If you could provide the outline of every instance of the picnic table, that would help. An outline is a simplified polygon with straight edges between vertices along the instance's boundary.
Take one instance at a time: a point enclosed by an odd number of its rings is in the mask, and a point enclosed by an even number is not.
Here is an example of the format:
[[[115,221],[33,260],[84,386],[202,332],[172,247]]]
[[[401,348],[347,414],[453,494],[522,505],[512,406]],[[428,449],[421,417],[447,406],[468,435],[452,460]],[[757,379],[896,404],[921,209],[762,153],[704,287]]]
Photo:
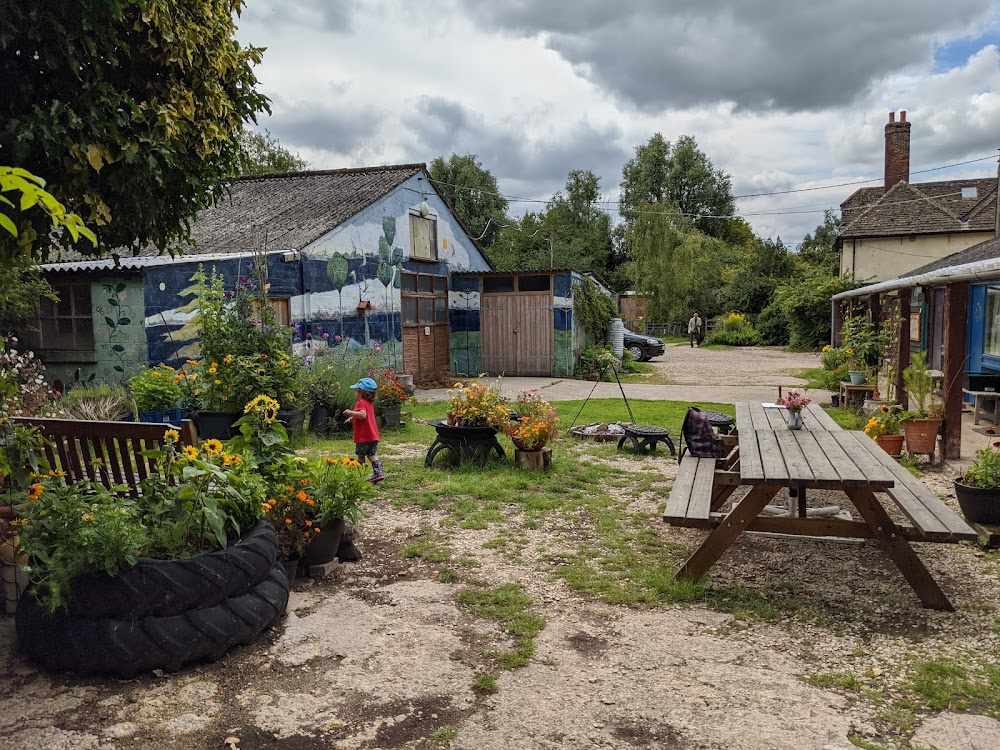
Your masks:
[[[910,545],[910,541],[949,542],[977,539],[977,533],[941,500],[862,432],[844,430],[822,409],[813,403],[804,408],[804,428],[790,431],[786,425],[787,409],[751,403],[736,404],[737,445],[725,459],[685,457],[666,504],[664,519],[669,524],[710,529],[708,536],[678,571],[677,577],[701,578],[745,530],[811,537],[833,537],[878,540],[925,606],[953,612],[952,605]],[[845,494],[862,518],[818,517],[808,514],[804,493],[809,489],[837,490]],[[799,512],[778,517],[760,514],[782,488],[799,493]],[[911,523],[896,523],[886,510],[886,501],[895,505]],[[740,487],[750,490],[726,513],[720,509]]]

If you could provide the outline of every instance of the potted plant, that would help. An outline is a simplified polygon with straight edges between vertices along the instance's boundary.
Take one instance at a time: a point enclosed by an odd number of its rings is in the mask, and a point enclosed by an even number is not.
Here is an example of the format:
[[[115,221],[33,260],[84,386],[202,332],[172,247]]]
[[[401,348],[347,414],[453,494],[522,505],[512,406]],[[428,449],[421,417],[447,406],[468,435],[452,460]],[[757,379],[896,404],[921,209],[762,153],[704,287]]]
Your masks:
[[[178,424],[183,417],[183,411],[180,406],[183,394],[182,390],[183,374],[177,372],[172,368],[162,363],[152,368],[144,369],[130,379],[129,388],[133,401],[137,419],[144,422],[166,422]]]
[[[888,342],[889,334],[885,329],[878,328],[864,314],[847,317],[843,324],[843,343],[844,351],[848,358],[848,372],[852,383],[859,384],[867,382],[877,370],[881,358]]]
[[[251,642],[280,618],[288,599],[288,581],[280,567],[275,567],[275,538],[270,526],[259,521],[263,490],[257,468],[240,455],[229,453],[218,440],[207,440],[201,448],[179,445],[177,431],[167,429],[163,446],[143,452],[155,462],[156,470],[140,482],[141,503],[97,482],[66,483],[59,473],[38,475],[17,510],[24,520],[18,550],[27,556],[31,586],[18,603],[16,624],[19,643],[31,656],[49,668],[130,677],[153,668],[176,669],[191,661],[218,658],[234,645]]]
[[[924,352],[919,352],[912,355],[911,362],[903,372],[904,386],[910,401],[910,410],[900,414],[901,427],[905,437],[907,451],[911,453],[924,453],[933,455],[936,449],[937,437],[943,421],[941,407],[938,403]]]
[[[789,390],[785,396],[777,401],[778,404],[784,407],[788,410],[788,416],[786,422],[787,429],[797,430],[802,428],[803,424],[801,412],[803,408],[811,402],[810,398],[805,397],[803,393],[795,390]]]
[[[325,458],[309,463],[306,476],[315,505],[311,506],[313,526],[304,555],[307,565],[321,565],[333,560],[337,553],[346,522],[357,525],[363,513],[363,503],[376,495],[375,486],[371,483],[363,466],[353,457]],[[319,534],[315,529],[322,529],[325,533]]]
[[[452,390],[447,414],[448,424],[454,427],[489,427],[495,431],[503,428],[510,420],[510,411],[507,398],[501,395],[500,380],[490,384],[479,381],[473,381],[467,386],[457,382]]]
[[[888,454],[895,457],[900,455],[902,451],[903,437],[899,417],[899,407],[895,405],[883,404],[875,414],[869,418],[864,429],[865,433],[874,439],[877,444]]]
[[[994,440],[996,433],[993,429],[987,431],[989,442],[986,447],[977,451],[975,462],[960,476],[953,480],[957,500],[966,519],[972,523],[989,524],[1000,524],[1000,449],[1000,440]]]
[[[391,367],[381,371],[377,376],[378,387],[376,393],[375,405],[378,412],[382,417],[386,426],[391,427],[398,427],[401,422],[401,412],[402,404],[406,402],[409,397],[401,383],[396,379],[395,372]]]
[[[514,406],[516,418],[507,420],[502,429],[512,441],[519,451],[541,451],[556,434],[559,421],[554,408],[539,394],[537,388],[520,392]]]

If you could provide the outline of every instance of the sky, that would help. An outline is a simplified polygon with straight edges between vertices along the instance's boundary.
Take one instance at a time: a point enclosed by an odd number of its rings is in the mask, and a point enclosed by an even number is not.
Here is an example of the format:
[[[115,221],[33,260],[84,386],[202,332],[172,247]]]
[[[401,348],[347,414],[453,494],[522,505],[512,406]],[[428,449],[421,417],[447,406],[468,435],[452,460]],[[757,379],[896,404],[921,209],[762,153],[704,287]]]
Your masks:
[[[256,72],[273,111],[257,123],[318,169],[429,162],[439,156],[473,154],[494,175],[514,214],[541,210],[574,169],[591,170],[600,178],[603,207],[615,217],[623,164],[656,132],[671,142],[690,134],[715,166],[730,175],[738,211],[761,237],[778,238],[793,247],[856,189],[882,184],[885,125],[890,111],[905,110],[911,124],[911,182],[996,176],[1000,131],[1000,0],[572,0],[282,0],[246,0],[237,36],[241,43],[268,48]]]

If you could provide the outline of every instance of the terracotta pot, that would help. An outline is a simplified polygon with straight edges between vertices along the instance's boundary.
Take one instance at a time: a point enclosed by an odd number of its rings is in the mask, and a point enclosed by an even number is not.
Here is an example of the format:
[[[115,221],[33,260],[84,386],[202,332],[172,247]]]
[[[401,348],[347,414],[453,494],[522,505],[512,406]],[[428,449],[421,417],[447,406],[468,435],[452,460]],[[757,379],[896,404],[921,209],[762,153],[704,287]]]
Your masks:
[[[875,438],[875,442],[888,454],[895,457],[901,455],[904,437],[901,433],[898,435],[880,435]]]
[[[1000,524],[1000,488],[981,488],[968,486],[961,483],[960,477],[953,480],[957,499],[963,514],[969,522],[983,524]]]
[[[906,441],[906,450],[911,453],[932,454],[936,451],[937,438],[943,419],[936,418],[934,419],[917,419],[905,420],[901,424]]]

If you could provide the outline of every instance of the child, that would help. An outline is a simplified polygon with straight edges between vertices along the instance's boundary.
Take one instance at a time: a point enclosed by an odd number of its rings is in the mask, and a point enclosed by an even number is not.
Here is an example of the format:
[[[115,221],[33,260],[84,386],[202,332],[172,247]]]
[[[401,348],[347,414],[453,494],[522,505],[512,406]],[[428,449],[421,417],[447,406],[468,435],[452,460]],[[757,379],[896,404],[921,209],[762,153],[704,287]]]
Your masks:
[[[373,467],[373,474],[369,481],[376,484],[385,480],[382,462],[376,458],[378,442],[380,438],[373,407],[377,386],[376,381],[366,376],[350,387],[356,390],[357,399],[354,409],[344,409],[343,415],[352,421],[353,435],[359,461],[363,464],[367,456]]]

